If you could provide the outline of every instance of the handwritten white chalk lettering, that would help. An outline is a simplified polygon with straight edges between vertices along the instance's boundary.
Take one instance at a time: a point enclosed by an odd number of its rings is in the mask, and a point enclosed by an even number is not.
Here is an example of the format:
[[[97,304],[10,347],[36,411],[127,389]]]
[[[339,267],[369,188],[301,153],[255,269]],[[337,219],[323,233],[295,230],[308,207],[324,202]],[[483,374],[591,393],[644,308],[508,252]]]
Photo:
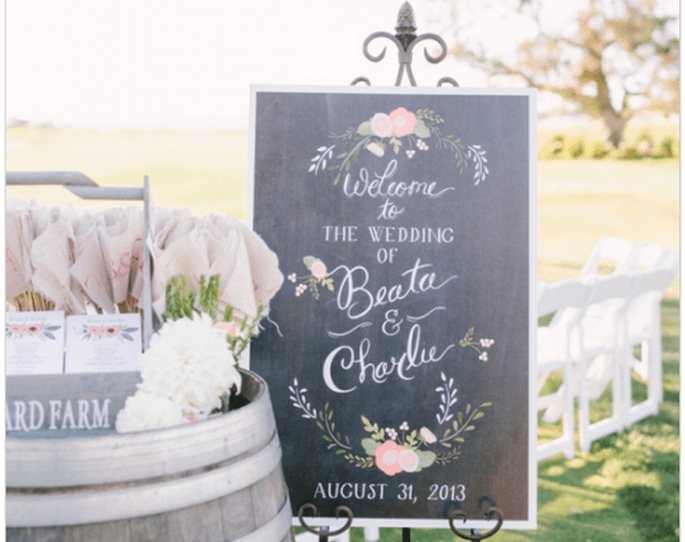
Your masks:
[[[382,175],[374,172],[374,177],[370,180],[368,170],[364,167],[360,168],[358,180],[352,182],[350,172],[346,175],[343,185],[343,192],[349,198],[367,196],[373,198],[399,198],[416,195],[438,198],[455,189],[454,187],[448,187],[438,191],[436,182],[417,181],[413,180],[409,182],[399,181],[386,182],[394,176],[397,171],[397,160],[393,159],[387,165]]]
[[[405,209],[404,207],[401,208],[394,204],[390,199],[386,199],[386,201],[380,206],[381,212],[377,218],[377,220],[384,219],[394,220],[396,218],[400,215],[404,213]]]
[[[347,313],[348,318],[353,319],[362,318],[375,307],[394,303],[405,299],[409,296],[439,290],[444,287],[451,281],[458,278],[458,275],[453,275],[441,282],[437,282],[436,273],[428,270],[434,265],[430,263],[422,264],[419,257],[413,266],[400,274],[404,281],[390,286],[380,286],[375,293],[366,288],[369,281],[369,273],[365,267],[360,265],[352,268],[345,266],[339,266],[331,274],[340,270],[344,270],[344,275],[341,279],[337,297],[337,306],[339,310]]]
[[[338,482],[330,483],[317,482],[314,498],[329,499],[335,499],[340,498],[347,499],[368,500],[384,500],[386,490],[388,483],[346,482],[342,483]]]
[[[368,229],[371,240],[376,243],[380,242],[389,243],[436,243],[440,244],[447,243],[452,243],[454,240],[454,231],[452,227],[440,228],[422,227],[368,226]]]
[[[367,373],[371,380],[377,384],[382,384],[387,381],[388,377],[395,374],[401,379],[406,381],[414,379],[413,375],[407,374],[412,370],[426,364],[440,362],[450,349],[454,348],[455,344],[449,344],[439,352],[436,346],[421,347],[421,326],[417,323],[412,326],[408,335],[405,350],[399,357],[391,356],[390,361],[379,361],[375,363],[367,360],[371,349],[371,342],[369,338],[365,338],[360,341],[357,354],[350,345],[341,345],[329,353],[324,362],[323,369],[323,378],[326,385],[330,390],[336,393],[348,393],[355,390],[357,386],[346,389],[341,388],[335,381],[333,375],[334,369],[343,371],[358,370],[358,383],[362,384],[366,381]]]
[[[357,242],[356,233],[358,227],[353,225],[349,226],[341,226],[325,225],[323,228],[325,232],[325,241]]]

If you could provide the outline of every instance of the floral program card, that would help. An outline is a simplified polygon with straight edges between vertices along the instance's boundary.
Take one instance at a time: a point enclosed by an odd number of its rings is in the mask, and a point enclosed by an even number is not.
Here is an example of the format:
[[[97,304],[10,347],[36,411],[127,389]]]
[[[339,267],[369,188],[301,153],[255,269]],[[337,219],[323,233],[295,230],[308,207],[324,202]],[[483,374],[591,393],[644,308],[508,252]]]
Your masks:
[[[35,312],[15,312],[6,314],[6,375],[32,375],[59,374],[63,372],[65,329],[65,317],[63,311],[39,311]]]
[[[136,313],[128,314],[100,315],[85,315],[69,316],[66,320],[67,327],[65,373],[89,373],[130,372],[138,370],[137,360],[141,350],[141,322],[140,315]]]
[[[536,510],[535,413],[530,366],[534,331],[533,302],[536,228],[534,90],[513,90],[254,87],[252,96],[251,161],[253,227],[276,253],[287,280],[270,305],[269,322],[251,346],[250,368],[267,379],[283,448],[283,466],[295,514],[306,503],[314,504],[322,518],[334,518],[337,505],[345,504],[354,512],[355,525],[448,528],[447,517],[456,510],[465,513],[472,529],[487,526],[481,506],[485,499],[503,510],[506,528],[534,528]]]

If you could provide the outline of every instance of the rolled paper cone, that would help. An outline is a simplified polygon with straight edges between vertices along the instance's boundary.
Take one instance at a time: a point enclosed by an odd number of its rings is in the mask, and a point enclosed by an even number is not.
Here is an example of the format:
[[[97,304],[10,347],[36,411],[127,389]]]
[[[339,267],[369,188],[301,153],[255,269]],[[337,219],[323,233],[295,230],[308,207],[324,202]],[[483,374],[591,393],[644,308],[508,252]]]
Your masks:
[[[238,232],[234,231],[223,239],[223,250],[220,256],[216,258],[210,270],[210,274],[220,274],[220,286],[221,290],[220,299],[222,306],[229,304],[236,310],[236,316],[241,317],[245,314],[254,319],[257,313],[257,305],[254,293],[254,282],[250,268],[249,257],[246,246],[242,237]]]
[[[71,274],[81,287],[95,306],[106,313],[111,314],[115,313],[110,281],[101,252],[97,230],[94,224],[90,231],[76,239],[76,260],[69,270]]]
[[[153,247],[154,271],[152,278],[152,289],[153,307],[159,318],[166,308],[166,286],[175,275],[183,275],[187,278],[193,292],[198,295],[200,276],[209,274],[209,263],[207,259],[207,250],[205,240],[200,230],[194,230],[187,234],[177,238],[165,247]]]
[[[27,237],[26,216],[19,213],[6,214],[5,227],[5,237],[6,241],[5,250],[6,257],[5,276],[6,300],[10,300],[31,288],[30,278],[33,272],[30,260],[30,247],[31,239]]]
[[[255,232],[233,217],[216,214],[212,214],[211,219],[215,227],[225,232],[236,231],[241,237],[247,252],[250,271],[253,282],[253,292],[256,305],[262,305],[268,307],[269,302],[280,288],[285,278],[279,268],[278,257]]]
[[[106,268],[112,287],[113,302],[117,304],[126,302],[135,276],[137,265],[133,252],[135,246],[142,247],[143,227],[142,221],[129,223],[129,228],[114,236],[110,235],[105,231],[98,229],[98,235],[106,264]]]
[[[33,243],[30,252],[32,266],[34,271],[31,280],[33,290],[39,293],[44,297],[53,301],[57,309],[64,310],[66,314],[81,314],[85,312],[83,300],[72,293],[70,267],[70,254],[66,224],[62,221],[53,210],[53,215],[55,219]]]

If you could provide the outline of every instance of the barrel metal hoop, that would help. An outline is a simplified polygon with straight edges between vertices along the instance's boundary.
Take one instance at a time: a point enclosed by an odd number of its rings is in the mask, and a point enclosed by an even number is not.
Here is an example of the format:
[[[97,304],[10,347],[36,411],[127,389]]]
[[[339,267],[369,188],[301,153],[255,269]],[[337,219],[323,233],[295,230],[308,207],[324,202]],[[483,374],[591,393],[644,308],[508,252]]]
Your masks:
[[[275,432],[269,444],[255,454],[237,462],[186,478],[178,478],[164,482],[95,492],[91,490],[42,494],[13,495],[9,490],[6,499],[6,527],[75,525],[111,521],[146,516],[184,508],[216,499],[236,492],[252,485],[279,466],[282,454],[278,436]]]

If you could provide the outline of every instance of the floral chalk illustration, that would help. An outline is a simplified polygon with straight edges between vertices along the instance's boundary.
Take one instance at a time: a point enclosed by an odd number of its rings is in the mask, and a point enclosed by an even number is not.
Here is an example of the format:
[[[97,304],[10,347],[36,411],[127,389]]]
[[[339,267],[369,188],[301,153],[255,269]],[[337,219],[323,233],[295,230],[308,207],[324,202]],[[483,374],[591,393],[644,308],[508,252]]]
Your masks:
[[[55,340],[56,338],[53,333],[62,327],[58,325],[47,325],[44,323],[35,322],[37,323],[22,324],[18,323],[6,324],[6,338],[17,339],[32,337],[37,337],[43,340]]]
[[[486,362],[488,361],[488,353],[487,349],[491,347],[494,343],[494,339],[484,338],[480,339],[478,342],[474,341],[474,335],[475,331],[473,327],[470,327],[465,336],[459,342],[459,346],[472,348],[474,350],[479,354],[479,360]]]
[[[343,175],[360,156],[363,149],[379,157],[391,152],[398,156],[402,150],[408,159],[412,159],[418,152],[427,152],[432,146],[438,150],[446,150],[454,155],[458,171],[461,175],[472,161],[475,171],[473,177],[476,185],[485,180],[489,172],[487,165],[486,151],[478,144],[467,145],[454,135],[443,135],[441,126],[445,121],[438,113],[426,108],[412,112],[400,106],[389,113],[378,112],[370,119],[339,134],[331,134],[331,138],[339,142],[343,147],[342,152],[334,153],[337,144],[320,146],[316,149],[317,153],[312,159],[308,171],[318,175],[320,171],[338,171],[333,183],[337,185]]]
[[[303,277],[298,277],[296,273],[291,273],[287,279],[296,284],[299,279],[304,281],[297,285],[295,291],[295,295],[299,296],[308,289],[316,300],[320,298],[319,286],[329,288],[327,289],[334,292],[334,283],[332,278],[328,273],[326,266],[323,261],[313,256],[305,256],[303,259],[304,264],[310,272],[310,275]]]
[[[347,436],[343,436],[336,425],[330,403],[326,403],[323,410],[314,409],[304,396],[308,389],[300,387],[296,377],[289,389],[291,393],[290,398],[294,407],[302,411],[302,418],[315,420],[328,449],[354,466],[362,469],[376,467],[389,477],[402,472],[418,472],[434,465],[446,465],[458,458],[468,435],[477,428],[473,423],[485,415],[484,409],[493,405],[489,401],[474,407],[468,403],[464,409],[453,413],[448,411],[457,401],[454,380],[441,372],[442,384],[436,388],[441,398],[440,411],[436,416],[439,425],[447,424],[446,428],[436,432],[425,425],[412,429],[406,420],[397,427],[380,427],[378,423],[372,423],[365,415],[360,416],[363,428],[368,435],[361,439],[360,446],[364,453],[355,453],[351,439]]]

